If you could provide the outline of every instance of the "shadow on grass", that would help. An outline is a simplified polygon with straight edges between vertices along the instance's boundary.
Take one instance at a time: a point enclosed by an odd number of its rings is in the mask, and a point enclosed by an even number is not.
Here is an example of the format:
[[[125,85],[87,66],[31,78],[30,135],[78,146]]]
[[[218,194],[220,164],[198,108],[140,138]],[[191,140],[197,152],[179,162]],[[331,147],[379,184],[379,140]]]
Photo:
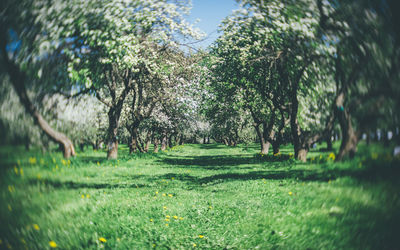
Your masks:
[[[92,183],[80,182],[66,181],[62,181],[46,179],[40,180],[35,179],[31,179],[27,182],[32,185],[36,185],[41,184],[55,188],[82,189],[80,188],[99,189],[109,189],[130,188],[139,188],[148,187],[148,185],[142,184],[136,184],[132,183],[128,184],[121,184],[117,183],[113,184],[107,183]]]

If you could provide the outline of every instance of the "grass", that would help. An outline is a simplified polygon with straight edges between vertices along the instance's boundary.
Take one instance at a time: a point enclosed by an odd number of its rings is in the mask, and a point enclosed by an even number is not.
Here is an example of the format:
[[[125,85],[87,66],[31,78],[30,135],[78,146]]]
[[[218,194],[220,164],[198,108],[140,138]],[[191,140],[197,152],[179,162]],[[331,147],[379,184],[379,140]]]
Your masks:
[[[310,152],[308,164],[298,162],[290,158],[291,147],[283,147],[281,156],[260,156],[257,145],[231,147],[212,144],[179,146],[163,153],[129,155],[126,146],[122,145],[119,151],[120,158],[117,162],[105,160],[105,152],[87,150],[68,162],[63,160],[60,153],[41,153],[37,151],[26,151],[17,147],[0,147],[0,249],[48,249],[55,246],[61,249],[189,249],[194,248],[231,249],[398,249],[400,245],[399,233],[400,217],[400,178],[399,160],[391,158],[382,147],[360,145],[360,153],[358,158],[341,163],[334,163],[328,158],[329,152],[322,152],[319,147]]]

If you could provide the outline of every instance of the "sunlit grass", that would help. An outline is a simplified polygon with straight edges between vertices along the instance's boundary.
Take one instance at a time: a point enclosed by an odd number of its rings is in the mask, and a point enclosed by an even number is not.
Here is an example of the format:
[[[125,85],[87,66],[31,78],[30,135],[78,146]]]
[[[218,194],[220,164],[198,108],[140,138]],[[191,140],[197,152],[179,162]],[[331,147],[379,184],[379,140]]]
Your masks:
[[[276,248],[321,249],[325,248],[392,249],[399,247],[398,228],[400,218],[399,160],[388,156],[389,151],[377,146],[366,147],[361,145],[359,158],[339,164],[333,162],[331,152],[321,152],[318,147],[309,154],[307,165],[291,159],[292,147],[283,148],[280,155],[259,156],[257,145],[230,147],[213,144],[208,145],[187,145],[156,154],[140,154],[129,156],[125,146],[121,147],[119,160],[107,161],[103,151],[78,152],[78,156],[68,162],[58,153],[27,152],[19,148],[5,147],[1,148],[0,221],[0,249],[11,247],[15,249],[47,249],[51,247],[72,249],[103,248],[116,249],[187,248],[206,248],[215,249],[234,248],[241,249],[256,248],[265,249]]]

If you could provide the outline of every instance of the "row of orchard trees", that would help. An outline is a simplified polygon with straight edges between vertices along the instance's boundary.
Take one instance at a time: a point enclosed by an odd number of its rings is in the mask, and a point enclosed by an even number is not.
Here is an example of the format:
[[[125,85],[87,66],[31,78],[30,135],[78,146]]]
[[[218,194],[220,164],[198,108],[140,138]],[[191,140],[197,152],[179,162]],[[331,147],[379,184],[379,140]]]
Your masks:
[[[340,150],[336,159],[340,160],[347,155],[353,156],[356,152],[359,139],[362,133],[368,133],[378,128],[395,131],[399,124],[400,39],[398,10],[399,3],[395,1],[345,0],[336,1],[324,0],[242,0],[240,9],[224,20],[221,29],[222,34],[213,45],[209,55],[203,62],[210,68],[203,84],[208,91],[204,104],[204,110],[213,128],[230,138],[239,137],[237,132],[250,120],[260,140],[262,153],[267,154],[271,143],[274,153],[278,153],[285,134],[290,133],[296,158],[305,162],[309,147],[320,140],[330,140],[334,126],[337,120],[341,131],[342,139]]]
[[[1,1],[0,30],[2,81],[11,83],[20,101],[33,120],[48,137],[62,147],[65,157],[75,156],[75,148],[67,134],[72,132],[64,129],[55,130],[41,113],[43,102],[32,102],[32,93],[50,96],[57,95],[56,101],[66,100],[61,97],[82,99],[84,95],[95,97],[103,105],[99,112],[107,113],[106,143],[108,151],[108,158],[117,158],[119,133],[123,126],[129,131],[130,152],[148,150],[149,141],[152,136],[157,150],[160,143],[162,149],[173,136],[178,140],[193,118],[185,89],[189,89],[196,72],[195,56],[182,52],[179,43],[186,40],[199,38],[202,34],[183,19],[190,9],[188,1],[160,0],[133,0],[129,1],[113,0],[57,0],[53,1],[27,0],[20,1],[7,0]],[[88,110],[81,104],[80,108]]]

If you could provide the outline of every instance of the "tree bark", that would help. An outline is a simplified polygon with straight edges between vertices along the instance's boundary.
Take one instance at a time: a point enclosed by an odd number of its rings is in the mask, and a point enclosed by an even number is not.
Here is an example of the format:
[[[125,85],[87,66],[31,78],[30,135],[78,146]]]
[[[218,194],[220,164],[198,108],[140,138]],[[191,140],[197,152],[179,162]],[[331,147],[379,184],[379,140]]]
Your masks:
[[[158,138],[154,138],[154,153],[158,153],[159,149],[159,139]]]
[[[168,145],[167,145],[168,143],[167,134],[168,133],[164,132],[162,137],[161,146],[161,151],[165,151],[166,150]]]
[[[358,137],[357,133],[354,130],[351,121],[351,117],[349,113],[343,108],[338,108],[336,112],[337,112],[337,115],[341,129],[342,133],[342,140],[339,152],[336,158],[336,161],[340,161],[347,155],[349,155],[351,159],[352,158],[354,157],[357,151]]]
[[[36,108],[32,103],[27,93],[26,89],[25,84],[27,77],[25,73],[21,71],[19,67],[13,62],[9,60],[8,55],[6,49],[6,31],[2,29],[1,31],[4,32],[0,37],[1,43],[2,56],[4,63],[6,69],[10,78],[10,82],[11,82],[18,96],[20,101],[24,107],[27,113],[32,116],[35,124],[39,126],[46,135],[53,141],[61,145],[65,159],[76,155],[75,150],[73,144],[69,138],[64,134],[53,129],[41,115]]]
[[[261,149],[260,153],[266,155],[267,155],[269,150],[270,144],[271,143],[266,140],[265,141],[263,134],[261,132],[260,128],[260,124],[255,124],[254,127],[258,136],[260,144]]]

